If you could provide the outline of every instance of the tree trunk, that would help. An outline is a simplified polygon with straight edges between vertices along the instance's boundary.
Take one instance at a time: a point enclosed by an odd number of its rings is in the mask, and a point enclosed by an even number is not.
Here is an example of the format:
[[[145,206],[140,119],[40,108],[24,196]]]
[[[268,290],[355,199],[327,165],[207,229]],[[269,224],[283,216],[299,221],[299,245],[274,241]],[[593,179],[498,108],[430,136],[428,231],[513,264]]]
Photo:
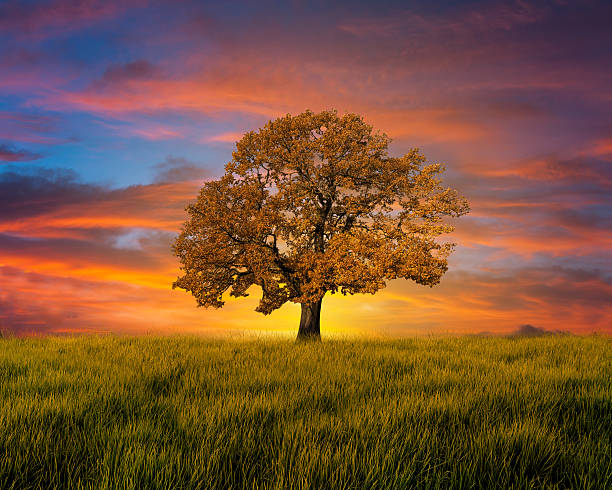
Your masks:
[[[321,341],[320,330],[320,313],[322,300],[311,303],[301,303],[301,316],[298,334],[296,341]]]

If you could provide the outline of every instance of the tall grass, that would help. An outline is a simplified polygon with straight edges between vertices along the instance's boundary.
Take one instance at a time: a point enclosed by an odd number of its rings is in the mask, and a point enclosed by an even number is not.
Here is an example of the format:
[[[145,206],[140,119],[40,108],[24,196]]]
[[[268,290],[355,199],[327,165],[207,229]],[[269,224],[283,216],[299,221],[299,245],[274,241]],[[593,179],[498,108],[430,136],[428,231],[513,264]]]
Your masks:
[[[396,341],[338,341],[297,345],[282,341],[237,343],[187,338],[160,338],[84,337],[0,340],[0,489],[54,488],[433,488],[612,488],[612,339],[604,337],[564,337],[529,339],[416,339]]]

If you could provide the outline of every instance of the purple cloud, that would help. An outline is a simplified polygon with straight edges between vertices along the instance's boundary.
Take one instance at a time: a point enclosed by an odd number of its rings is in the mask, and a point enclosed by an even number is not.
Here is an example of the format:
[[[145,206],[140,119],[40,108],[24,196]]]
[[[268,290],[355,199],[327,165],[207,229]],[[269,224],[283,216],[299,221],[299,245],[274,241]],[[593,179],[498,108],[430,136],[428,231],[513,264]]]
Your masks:
[[[42,155],[25,150],[19,150],[12,147],[8,145],[0,145],[0,163],[7,163],[24,162],[36,160],[42,158]]]

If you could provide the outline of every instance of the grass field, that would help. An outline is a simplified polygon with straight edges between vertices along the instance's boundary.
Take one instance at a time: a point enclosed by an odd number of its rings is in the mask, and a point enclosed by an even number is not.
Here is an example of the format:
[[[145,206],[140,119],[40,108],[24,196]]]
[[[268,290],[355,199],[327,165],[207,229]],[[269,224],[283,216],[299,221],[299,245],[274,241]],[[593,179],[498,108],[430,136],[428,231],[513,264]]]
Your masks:
[[[279,341],[228,342],[186,338],[153,338],[91,337],[0,340],[0,488],[204,488],[612,488],[612,338],[574,336],[527,339],[461,338],[388,341],[330,341],[308,346]]]

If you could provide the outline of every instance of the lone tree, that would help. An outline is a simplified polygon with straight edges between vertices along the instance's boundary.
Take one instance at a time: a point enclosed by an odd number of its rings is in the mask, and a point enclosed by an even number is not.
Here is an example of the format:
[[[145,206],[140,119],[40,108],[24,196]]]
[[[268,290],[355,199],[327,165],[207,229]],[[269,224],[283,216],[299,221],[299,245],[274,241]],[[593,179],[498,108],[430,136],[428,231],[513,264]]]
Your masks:
[[[388,156],[389,137],[376,132],[357,115],[347,114],[341,117],[334,111],[315,113],[308,111],[296,116],[289,115],[269,122],[257,132],[248,132],[238,143],[221,179],[205,183],[196,202],[186,208],[189,216],[174,246],[174,252],[181,259],[183,275],[172,285],[191,292],[200,306],[220,308],[224,305],[222,294],[231,289],[230,296],[246,296],[251,285],[259,285],[263,295],[256,310],[267,315],[289,301],[302,304],[298,340],[320,340],[320,315],[322,299],[326,292],[348,294],[378,292],[389,280],[402,278],[433,287],[447,270],[447,257],[455,244],[435,242],[435,238],[454,229],[442,220],[445,216],[456,217],[469,212],[468,202],[454,190],[442,186],[439,177],[444,168],[438,164],[428,164],[417,148],[398,158]]]

